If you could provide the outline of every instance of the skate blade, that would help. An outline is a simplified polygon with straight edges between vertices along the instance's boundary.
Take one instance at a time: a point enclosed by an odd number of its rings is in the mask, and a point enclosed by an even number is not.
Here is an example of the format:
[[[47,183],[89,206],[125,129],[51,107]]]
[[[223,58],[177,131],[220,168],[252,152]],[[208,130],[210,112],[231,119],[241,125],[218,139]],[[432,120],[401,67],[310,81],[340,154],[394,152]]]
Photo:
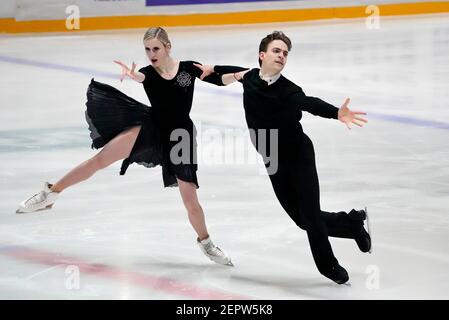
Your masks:
[[[365,207],[366,219],[367,231],[370,237],[371,241],[371,245],[369,250],[368,253],[372,254],[373,243],[372,240],[372,232],[371,232],[369,216],[368,214],[367,207]]]
[[[234,267],[234,264],[230,261],[226,264],[224,265]]]
[[[212,259],[210,260],[214,262],[215,262],[215,263],[220,265],[234,267],[234,264],[230,261],[226,263],[220,262],[221,261],[216,261]]]
[[[32,213],[40,211],[50,210],[53,206],[53,204],[52,204],[50,205],[49,205],[44,208],[39,209],[34,211],[28,211],[30,212],[24,211],[20,211],[20,209],[18,209],[16,210],[16,214],[21,214]]]

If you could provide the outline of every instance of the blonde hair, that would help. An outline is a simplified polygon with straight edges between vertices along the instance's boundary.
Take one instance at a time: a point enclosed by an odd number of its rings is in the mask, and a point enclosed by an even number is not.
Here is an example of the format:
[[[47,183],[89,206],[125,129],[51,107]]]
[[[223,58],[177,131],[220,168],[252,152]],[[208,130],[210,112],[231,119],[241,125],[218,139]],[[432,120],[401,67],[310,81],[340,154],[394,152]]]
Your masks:
[[[171,47],[171,43],[168,37],[168,34],[163,28],[159,27],[152,27],[147,30],[144,36],[144,41],[154,39],[158,39],[166,48],[169,44]]]

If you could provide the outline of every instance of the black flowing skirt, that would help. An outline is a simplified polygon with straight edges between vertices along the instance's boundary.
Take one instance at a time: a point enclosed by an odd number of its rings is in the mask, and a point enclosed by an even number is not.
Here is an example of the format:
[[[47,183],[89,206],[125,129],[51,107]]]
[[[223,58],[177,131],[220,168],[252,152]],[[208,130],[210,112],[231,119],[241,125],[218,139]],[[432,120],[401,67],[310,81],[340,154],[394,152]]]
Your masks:
[[[151,107],[141,103],[123,93],[112,86],[98,82],[92,79],[87,91],[87,97],[85,117],[89,128],[92,141],[92,148],[100,149],[120,133],[132,127],[141,126],[140,131],[130,154],[128,158],[124,159],[120,171],[120,175],[124,175],[129,165],[135,163],[148,167],[162,166],[163,181],[165,187],[177,187],[177,178],[183,181],[194,183],[197,188],[199,187],[196,174],[197,168],[196,163],[182,163],[174,164],[170,159],[170,151],[168,147],[171,143],[166,141],[165,135],[161,130],[161,124],[156,120]],[[193,136],[192,146],[196,155],[196,140]]]

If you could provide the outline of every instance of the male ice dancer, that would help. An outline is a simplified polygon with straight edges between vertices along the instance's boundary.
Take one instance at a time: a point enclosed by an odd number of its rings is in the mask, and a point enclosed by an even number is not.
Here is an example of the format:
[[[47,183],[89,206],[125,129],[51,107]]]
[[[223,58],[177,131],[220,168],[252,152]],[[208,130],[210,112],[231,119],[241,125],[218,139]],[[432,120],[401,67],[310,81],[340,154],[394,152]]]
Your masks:
[[[362,116],[366,113],[353,111],[348,108],[349,99],[339,108],[325,102],[318,98],[306,96],[301,88],[280,74],[287,62],[288,54],[291,49],[291,41],[285,34],[276,31],[262,39],[259,49],[259,59],[260,69],[254,69],[232,73],[236,71],[235,67],[215,66],[196,66],[203,70],[202,78],[213,72],[223,75],[222,79],[224,84],[229,84],[238,80],[243,84],[244,91],[243,98],[246,120],[249,129],[256,133],[251,139],[258,152],[263,156],[274,191],[283,208],[298,226],[307,232],[313,257],[320,273],[339,284],[346,283],[349,279],[348,273],[338,262],[333,253],[328,237],[334,237],[354,239],[362,252],[371,252],[371,237],[364,227],[364,222],[367,218],[367,210],[352,210],[348,213],[344,212],[333,213],[322,211],[320,206],[319,183],[316,169],[314,149],[312,142],[304,132],[299,121],[303,110],[325,118],[338,119],[350,129],[350,123],[361,126],[367,121]],[[274,165],[267,162],[266,150],[272,150],[273,140],[260,141],[259,134],[262,130],[276,130],[278,134],[277,149],[277,162],[276,170],[270,170]],[[266,133],[266,138],[271,135]]]

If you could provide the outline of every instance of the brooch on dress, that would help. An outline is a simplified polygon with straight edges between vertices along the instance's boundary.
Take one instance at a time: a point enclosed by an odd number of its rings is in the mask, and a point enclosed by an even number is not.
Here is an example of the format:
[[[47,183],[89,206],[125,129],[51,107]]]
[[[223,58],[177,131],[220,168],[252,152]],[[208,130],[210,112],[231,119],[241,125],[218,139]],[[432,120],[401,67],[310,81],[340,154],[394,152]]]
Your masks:
[[[182,71],[177,77],[177,81],[179,85],[179,86],[184,87],[189,86],[191,83],[191,75],[188,73],[184,71]]]

